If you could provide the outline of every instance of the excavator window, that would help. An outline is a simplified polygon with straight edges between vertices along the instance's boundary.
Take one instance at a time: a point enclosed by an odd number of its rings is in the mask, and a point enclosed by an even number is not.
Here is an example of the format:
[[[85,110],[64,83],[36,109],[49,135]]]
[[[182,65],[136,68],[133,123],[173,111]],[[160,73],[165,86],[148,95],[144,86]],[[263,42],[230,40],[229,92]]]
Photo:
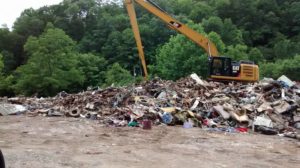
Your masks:
[[[232,74],[232,70],[231,59],[226,57],[213,57],[211,60],[211,74],[209,75],[226,76],[231,76]]]
[[[213,75],[221,75],[222,69],[222,61],[219,59],[213,59],[213,64],[212,62],[213,66]]]

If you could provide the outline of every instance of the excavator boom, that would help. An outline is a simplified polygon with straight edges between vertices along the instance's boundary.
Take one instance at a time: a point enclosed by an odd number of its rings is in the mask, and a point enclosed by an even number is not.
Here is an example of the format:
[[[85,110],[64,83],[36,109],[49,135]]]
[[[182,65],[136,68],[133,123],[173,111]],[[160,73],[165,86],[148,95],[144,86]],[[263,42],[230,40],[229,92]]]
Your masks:
[[[129,0],[125,0],[126,7],[129,15],[131,24],[134,34],[134,35],[136,42],[138,50],[140,60],[141,60],[142,65],[144,73],[145,79],[149,78],[148,77],[148,75],[146,63],[144,53],[141,39],[138,25],[136,17],[136,13],[134,7],[133,2]]]
[[[214,57],[218,56],[218,52],[216,47],[213,43],[209,41],[209,39],[190,28],[173,18],[168,14],[160,8],[152,3],[151,1],[145,0],[124,0],[129,16],[134,35],[137,45],[138,49],[139,57],[142,63],[143,68],[145,77],[147,78],[148,74],[146,64],[143,48],[139,30],[135,12],[134,3],[138,4],[165,22],[168,26],[177,31],[183,34],[193,41],[201,47],[208,53],[209,53],[209,56]]]
[[[210,58],[210,78],[216,80],[236,81],[249,82],[254,82],[258,81],[259,77],[259,69],[257,65],[250,61],[246,61],[232,62],[230,57],[220,57],[218,51],[214,43],[213,43],[206,37],[178,21],[172,17],[165,11],[153,2],[150,0],[124,0],[129,16],[134,35],[137,45],[140,59],[142,63],[143,68],[145,77],[147,80],[148,75],[144,53],[135,11],[134,7],[134,3],[138,4],[156,16],[167,24],[171,28],[181,33],[187,37],[205,50],[208,54]]]

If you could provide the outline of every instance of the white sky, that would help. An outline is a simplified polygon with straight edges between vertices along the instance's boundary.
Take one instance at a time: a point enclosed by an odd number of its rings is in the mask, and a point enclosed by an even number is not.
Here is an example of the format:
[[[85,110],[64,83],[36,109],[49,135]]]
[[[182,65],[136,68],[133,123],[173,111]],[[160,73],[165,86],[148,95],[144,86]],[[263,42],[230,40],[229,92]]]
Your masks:
[[[11,28],[17,17],[18,18],[20,16],[22,11],[26,9],[31,7],[35,9],[37,9],[40,7],[48,5],[57,4],[63,1],[64,0],[0,0],[0,28],[2,24],[7,24],[8,28]]]

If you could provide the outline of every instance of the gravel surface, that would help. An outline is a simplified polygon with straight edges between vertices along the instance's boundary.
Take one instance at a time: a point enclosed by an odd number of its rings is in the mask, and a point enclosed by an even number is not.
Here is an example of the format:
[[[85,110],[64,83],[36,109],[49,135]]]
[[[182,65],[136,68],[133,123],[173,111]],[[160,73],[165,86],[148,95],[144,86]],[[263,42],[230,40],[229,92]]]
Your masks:
[[[135,167],[152,168],[169,167],[173,168],[192,167],[217,167],[224,168],[247,167],[245,168],[270,167],[275,168],[283,167],[287,168],[300,167],[300,142],[296,140],[277,136],[268,136],[257,134],[239,134],[208,132],[198,128],[186,129],[179,127],[156,126],[151,130],[143,130],[140,128],[110,128],[102,126],[96,121],[92,121],[85,119],[63,118],[65,117],[53,118],[37,117],[15,116],[8,116],[4,117],[0,117],[0,146],[5,156],[7,168],[111,168],[124,167],[128,168]]]

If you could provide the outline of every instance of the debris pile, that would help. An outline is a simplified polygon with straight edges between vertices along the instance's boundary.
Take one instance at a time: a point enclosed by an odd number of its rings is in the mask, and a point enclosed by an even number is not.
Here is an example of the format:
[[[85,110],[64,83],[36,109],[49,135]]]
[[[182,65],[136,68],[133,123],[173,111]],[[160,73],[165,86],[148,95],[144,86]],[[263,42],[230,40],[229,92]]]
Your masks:
[[[300,137],[295,131],[300,128],[300,85],[291,81],[287,77],[283,76],[276,80],[265,78],[258,83],[252,84],[209,82],[200,79],[195,73],[188,77],[181,79],[177,82],[155,79],[136,86],[118,88],[110,87],[105,89],[91,90],[75,94],[69,94],[63,91],[53,98],[30,98],[20,97],[5,99],[6,103],[0,104],[0,112],[3,116],[8,113],[4,110],[4,106],[8,104],[15,104],[24,106],[27,110],[26,115],[34,116],[39,115],[52,116],[82,117],[94,120],[98,120],[102,123],[111,126],[138,126],[142,123],[148,123],[147,128],[151,128],[151,124],[181,125],[185,128],[200,127],[213,131],[244,132],[251,130],[265,134],[272,135],[276,134],[296,138]]]

